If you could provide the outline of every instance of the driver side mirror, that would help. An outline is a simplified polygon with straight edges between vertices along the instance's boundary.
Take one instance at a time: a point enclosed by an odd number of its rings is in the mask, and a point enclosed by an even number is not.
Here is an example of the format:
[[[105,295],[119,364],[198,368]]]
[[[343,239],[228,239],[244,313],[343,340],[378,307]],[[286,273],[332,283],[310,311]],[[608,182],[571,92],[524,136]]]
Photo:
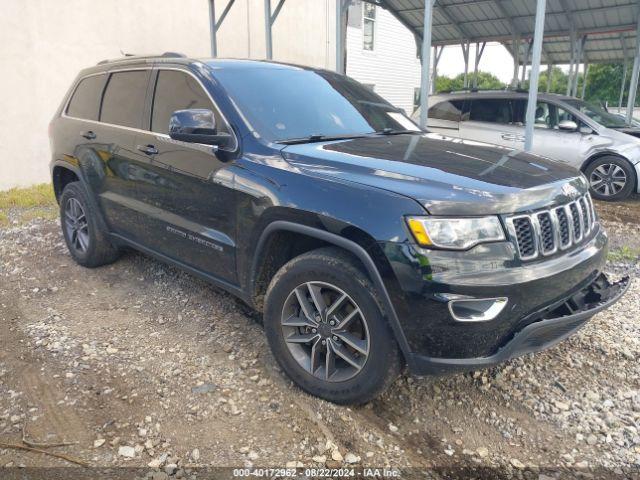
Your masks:
[[[231,141],[231,135],[224,133],[218,134],[217,130],[215,117],[212,111],[207,109],[187,109],[173,112],[170,119],[169,128],[169,137],[175,140],[191,143],[198,143],[222,147],[230,145]]]
[[[558,123],[558,129],[564,131],[570,131],[574,132],[578,130],[578,126],[576,122],[571,120],[563,120]]]

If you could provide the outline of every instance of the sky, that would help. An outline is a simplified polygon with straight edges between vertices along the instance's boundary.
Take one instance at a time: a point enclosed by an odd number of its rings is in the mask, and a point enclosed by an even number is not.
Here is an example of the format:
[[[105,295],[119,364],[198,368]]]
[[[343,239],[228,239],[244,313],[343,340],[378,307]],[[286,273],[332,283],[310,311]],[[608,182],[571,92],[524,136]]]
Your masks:
[[[487,43],[479,65],[479,70],[491,73],[503,82],[508,84],[512,80],[513,72],[513,60],[511,56],[504,46],[498,43]],[[453,77],[464,71],[464,61],[461,47],[457,45],[446,46],[438,64],[438,75]],[[469,72],[473,71],[473,64],[475,57],[476,45],[472,43],[469,58]],[[560,66],[563,70],[567,70],[566,66]],[[540,68],[547,69],[544,65]]]

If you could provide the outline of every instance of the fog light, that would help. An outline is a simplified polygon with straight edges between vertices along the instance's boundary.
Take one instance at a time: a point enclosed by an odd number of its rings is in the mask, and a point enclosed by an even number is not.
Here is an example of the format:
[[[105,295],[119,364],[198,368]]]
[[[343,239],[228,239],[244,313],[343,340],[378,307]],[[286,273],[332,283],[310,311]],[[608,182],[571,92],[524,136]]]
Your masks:
[[[498,297],[500,298],[477,299],[467,299],[453,300],[449,301],[448,306],[450,312],[452,316],[456,321],[465,322],[479,322],[492,320],[500,314],[507,304],[508,300],[506,297]]]

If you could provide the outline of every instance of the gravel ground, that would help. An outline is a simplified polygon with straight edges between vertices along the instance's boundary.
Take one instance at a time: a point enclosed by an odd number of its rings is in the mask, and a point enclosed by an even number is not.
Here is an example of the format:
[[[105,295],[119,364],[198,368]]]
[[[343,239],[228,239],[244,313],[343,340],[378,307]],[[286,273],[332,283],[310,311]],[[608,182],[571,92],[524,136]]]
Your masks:
[[[64,454],[97,467],[132,466],[148,468],[155,479],[197,476],[191,469],[197,466],[321,467],[360,466],[407,468],[423,479],[423,469],[437,469],[428,475],[445,479],[447,469],[466,468],[478,477],[559,478],[616,474],[635,478],[640,471],[640,323],[640,286],[636,280],[625,297],[611,309],[598,315],[575,336],[546,352],[517,359],[491,369],[441,378],[401,377],[384,396],[361,408],[340,407],[303,394],[279,371],[264,340],[259,316],[225,293],[182,272],[132,252],[111,266],[90,270],[78,266],[69,258],[56,221],[37,220],[0,230],[0,443],[20,444],[24,438],[37,443],[75,442],[46,450]],[[611,238],[612,248],[626,251],[611,267],[614,271],[631,267],[640,274],[640,265],[631,253],[640,248],[640,205],[637,198],[624,205],[598,205]],[[0,447],[0,466],[13,467],[69,466],[65,459]]]

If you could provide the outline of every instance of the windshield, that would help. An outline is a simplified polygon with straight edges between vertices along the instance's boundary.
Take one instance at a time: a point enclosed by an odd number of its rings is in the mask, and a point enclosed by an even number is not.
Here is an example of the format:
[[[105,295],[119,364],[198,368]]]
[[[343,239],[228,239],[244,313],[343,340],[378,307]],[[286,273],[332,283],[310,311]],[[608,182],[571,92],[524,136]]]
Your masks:
[[[564,100],[565,103],[585,114],[599,124],[607,128],[620,128],[628,126],[625,119],[606,111],[597,105],[576,99],[574,100]]]
[[[262,137],[275,142],[316,136],[329,137],[358,136],[385,131],[416,131],[420,130],[404,113],[363,85],[345,76],[330,72],[288,68],[257,68],[251,69],[221,69],[216,71],[216,76],[231,98],[251,125]]]

